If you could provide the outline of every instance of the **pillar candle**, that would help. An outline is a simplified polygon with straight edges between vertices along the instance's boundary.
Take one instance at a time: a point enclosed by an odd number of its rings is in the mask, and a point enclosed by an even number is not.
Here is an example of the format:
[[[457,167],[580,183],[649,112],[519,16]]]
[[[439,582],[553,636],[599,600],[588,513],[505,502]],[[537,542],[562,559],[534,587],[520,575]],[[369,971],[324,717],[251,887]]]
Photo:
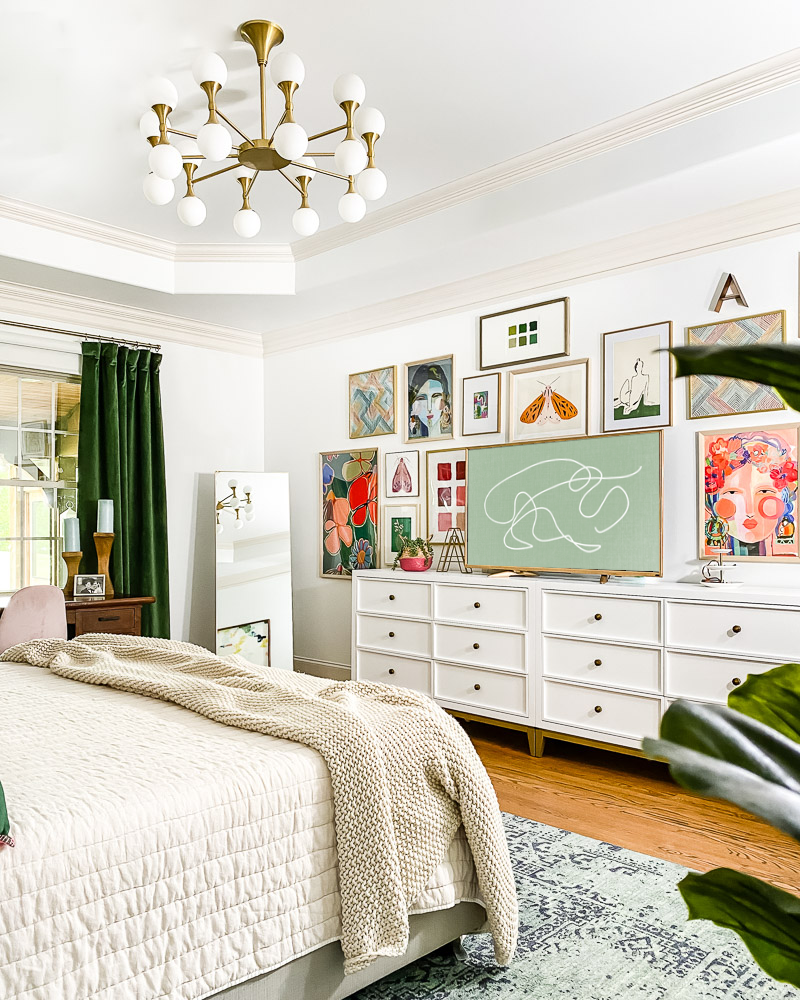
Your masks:
[[[63,518],[64,551],[69,552],[75,552],[80,551],[81,546],[80,539],[80,529],[78,517],[72,516]]]
[[[109,499],[99,499],[97,506],[97,533],[114,533],[114,517],[113,500]]]

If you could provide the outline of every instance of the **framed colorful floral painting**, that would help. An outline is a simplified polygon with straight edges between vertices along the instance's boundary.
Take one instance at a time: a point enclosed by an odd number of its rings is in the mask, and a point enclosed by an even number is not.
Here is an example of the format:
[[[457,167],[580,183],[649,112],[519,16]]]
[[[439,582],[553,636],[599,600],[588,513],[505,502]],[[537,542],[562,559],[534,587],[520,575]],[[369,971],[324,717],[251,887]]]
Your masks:
[[[349,375],[349,438],[354,439],[396,433],[396,409],[395,392],[396,370],[395,365]]]
[[[738,561],[796,561],[799,555],[797,526],[798,482],[797,454],[800,424],[779,424],[756,429],[698,432],[699,483],[699,534],[701,558],[718,557],[721,552]]]
[[[386,566],[392,566],[395,558],[401,550],[401,537],[414,539],[419,536],[419,505],[388,505],[383,508],[381,516],[384,529],[384,540],[382,550],[383,561]]]
[[[385,453],[385,493],[388,498],[419,497],[419,452],[415,450],[408,451],[392,452]]]
[[[466,449],[457,449],[428,451],[427,456],[427,535],[434,544],[444,544],[447,532],[452,528],[466,529]]]
[[[369,451],[322,453],[320,457],[321,513],[321,577],[349,578],[354,571],[372,569],[378,567],[378,450]]]
[[[405,368],[406,402],[406,413],[405,442],[410,442],[448,439],[454,437],[454,378],[453,355],[407,364]]]

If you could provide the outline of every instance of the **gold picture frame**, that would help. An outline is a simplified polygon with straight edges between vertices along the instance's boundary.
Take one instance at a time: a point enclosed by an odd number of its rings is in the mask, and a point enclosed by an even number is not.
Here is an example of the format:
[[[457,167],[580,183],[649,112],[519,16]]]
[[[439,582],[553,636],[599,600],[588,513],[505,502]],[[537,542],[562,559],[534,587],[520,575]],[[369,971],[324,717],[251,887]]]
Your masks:
[[[509,372],[508,407],[508,431],[509,443],[527,443],[543,440],[554,440],[572,437],[586,437],[589,433],[590,381],[590,358],[580,358],[517,370]],[[516,435],[518,421],[516,417],[518,406],[517,401],[518,383],[520,376],[533,375],[559,369],[572,367],[577,368],[582,366],[584,368],[582,385],[584,394],[582,428],[572,433],[522,437]],[[539,395],[546,396],[546,391]]]
[[[665,320],[606,332],[603,336],[601,352],[602,410],[602,428],[605,433],[614,432],[619,425],[615,423],[608,424],[608,409],[609,387],[607,383],[608,370],[607,366],[608,338],[627,333],[632,333],[667,326],[667,333],[668,349],[673,347],[673,322]],[[619,427],[620,432],[657,429],[661,427],[671,427],[673,423],[673,415],[674,359],[668,354],[667,359],[667,375],[668,421],[655,424],[625,427]],[[613,382],[612,384],[612,415],[613,413]],[[661,370],[658,377],[661,381]]]
[[[505,367],[512,367],[523,364],[535,364],[555,358],[568,356],[570,344],[570,300],[567,296],[503,310],[482,316],[479,320],[479,367],[481,371]],[[531,352],[526,356],[509,357],[508,360],[493,360],[487,356],[488,350],[487,341],[491,335],[500,336],[500,329],[494,329],[501,317],[509,317],[515,314],[522,314],[532,310],[543,308],[563,304],[563,330],[561,335],[562,341],[553,345],[556,349],[546,353]],[[519,350],[518,341],[513,349]],[[524,323],[530,324],[530,317]],[[526,342],[525,346],[529,348],[530,344]],[[491,326],[492,330],[487,329]]]
[[[479,373],[472,376],[468,376],[461,379],[461,433],[463,437],[502,433],[502,372],[495,372]],[[468,407],[467,402],[469,392],[474,393],[474,389],[468,391],[468,383],[478,380],[496,380],[495,393],[495,402],[492,408],[495,413],[496,428],[485,430],[468,430],[467,411]]]
[[[397,365],[387,365],[348,375],[348,432],[350,440],[361,440],[373,437],[397,433],[397,427],[399,412],[397,386]],[[354,389],[353,380],[358,377],[391,371],[392,389],[392,407],[391,411],[392,421],[391,427],[387,429],[373,430],[368,433],[354,433],[353,408],[353,395]]]
[[[464,489],[466,498],[466,447],[461,446],[430,450],[425,452],[426,490],[425,496],[426,532],[426,538],[430,538],[435,546],[445,544],[446,529],[441,530],[432,526],[432,514],[433,500],[431,477],[430,473],[431,467],[431,460],[438,461],[434,456],[457,453],[463,453],[465,465]],[[464,509],[464,525],[452,524],[452,527],[461,527],[466,535],[466,503]],[[457,488],[458,482],[456,478],[451,488]],[[455,509],[458,505],[457,500],[458,496],[456,491],[456,501],[453,505]]]
[[[456,396],[455,389],[455,367],[453,354],[448,354],[404,364],[404,390],[403,417],[405,424],[403,441],[407,444],[422,444],[451,440],[455,437],[454,429]],[[439,421],[440,426],[445,407],[449,407],[449,434],[437,434],[433,436],[429,434],[411,435],[411,421],[414,416],[419,420],[418,415],[411,413],[409,375],[410,369],[421,369],[443,364],[449,363],[449,376],[443,367],[440,373],[448,377],[449,385],[448,390],[449,400],[443,400],[442,409]],[[420,431],[423,425],[420,420]],[[444,384],[440,382],[444,391]]]

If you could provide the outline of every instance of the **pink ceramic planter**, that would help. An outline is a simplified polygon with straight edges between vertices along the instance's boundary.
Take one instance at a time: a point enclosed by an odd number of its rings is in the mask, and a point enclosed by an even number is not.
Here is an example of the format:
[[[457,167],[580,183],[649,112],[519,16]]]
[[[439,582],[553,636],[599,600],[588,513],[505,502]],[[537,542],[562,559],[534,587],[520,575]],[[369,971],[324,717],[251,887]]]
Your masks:
[[[432,564],[432,557],[418,556],[412,557],[400,557],[399,564],[402,570],[409,572],[420,572],[428,570]]]

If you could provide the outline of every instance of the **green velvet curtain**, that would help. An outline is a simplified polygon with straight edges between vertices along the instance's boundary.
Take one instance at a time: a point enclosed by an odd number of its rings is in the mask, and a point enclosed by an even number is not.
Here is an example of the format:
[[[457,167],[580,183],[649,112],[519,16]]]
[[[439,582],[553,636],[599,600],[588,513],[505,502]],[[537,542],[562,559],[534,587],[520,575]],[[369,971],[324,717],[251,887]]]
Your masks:
[[[166,488],[159,369],[162,355],[146,350],[135,350],[114,343],[84,342],[83,354],[78,451],[78,514],[81,522],[82,572],[96,572],[97,563],[93,537],[97,520],[97,499],[110,497],[114,502],[114,540],[109,573],[117,595],[155,596],[156,603],[142,608],[142,630],[145,635],[169,638],[169,618]]]

